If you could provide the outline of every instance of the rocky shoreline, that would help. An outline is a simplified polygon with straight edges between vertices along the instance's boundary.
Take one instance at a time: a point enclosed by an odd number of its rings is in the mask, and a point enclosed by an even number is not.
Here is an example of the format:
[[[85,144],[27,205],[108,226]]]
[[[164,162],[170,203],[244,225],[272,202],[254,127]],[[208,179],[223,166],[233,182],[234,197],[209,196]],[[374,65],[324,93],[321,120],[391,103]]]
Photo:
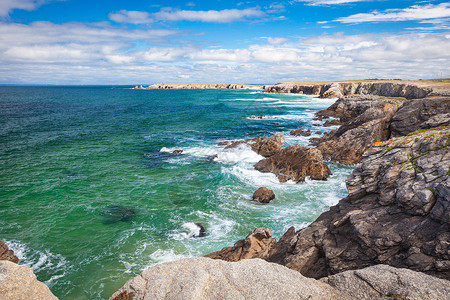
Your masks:
[[[142,86],[143,85],[133,87],[133,89],[147,89],[145,90],[154,89],[245,89],[258,90],[263,89],[263,85],[258,85],[236,84],[171,84],[162,83],[150,85],[146,87]]]
[[[311,140],[311,147],[297,145],[283,148],[284,136],[278,135],[221,143],[227,149],[245,146],[266,157],[254,166],[258,171],[275,173],[281,182],[292,180],[298,183],[308,177],[314,180],[325,180],[331,173],[324,160],[357,166],[346,181],[348,196],[305,228],[297,230],[292,226],[277,242],[269,228],[256,228],[245,238],[228,247],[199,258],[186,259],[154,266],[127,282],[111,299],[327,299],[450,299],[450,141],[450,97],[447,93],[448,87],[437,89],[432,87],[387,82],[346,84],[341,82],[316,85],[279,84],[264,87],[264,92],[300,93],[339,98],[331,107],[316,114],[317,120],[342,125],[337,129]],[[11,260],[14,256],[4,243],[0,243],[0,250]],[[16,264],[1,262],[0,273],[5,273]],[[0,287],[0,293],[12,293],[14,289],[2,291]],[[0,277],[9,282],[9,277]],[[36,290],[41,283],[36,281]]]

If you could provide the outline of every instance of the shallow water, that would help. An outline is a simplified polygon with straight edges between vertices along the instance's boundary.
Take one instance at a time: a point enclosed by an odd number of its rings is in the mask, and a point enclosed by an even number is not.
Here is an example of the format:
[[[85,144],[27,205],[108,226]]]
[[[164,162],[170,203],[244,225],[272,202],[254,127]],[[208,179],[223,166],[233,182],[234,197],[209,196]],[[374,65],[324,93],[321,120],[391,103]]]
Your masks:
[[[333,129],[313,125],[321,122],[312,121],[315,112],[332,104],[333,100],[300,95],[281,95],[263,94],[258,91],[208,90],[134,90],[123,87],[0,87],[0,238],[6,241],[21,259],[21,263],[33,268],[39,280],[48,284],[54,294],[62,299],[106,299],[127,281],[148,266],[184,257],[199,256],[231,245],[257,227],[269,226],[277,239],[292,225],[298,229],[308,225],[322,212],[346,195],[345,180],[352,168],[330,164],[333,174],[328,181],[308,181],[297,184],[291,182],[280,184],[274,175],[257,172],[252,167],[261,157],[244,146],[228,152],[216,144],[221,141],[281,133],[287,138],[285,146],[297,143],[308,144],[308,138],[289,136],[289,131],[297,128],[326,131]],[[274,190],[277,198],[268,205],[259,205],[250,201],[251,194],[262,185]],[[201,223],[206,229],[206,236],[201,238],[192,237],[197,228],[193,223]],[[178,149],[184,150],[182,155],[171,154]],[[259,114],[267,115],[262,120],[254,117]]]

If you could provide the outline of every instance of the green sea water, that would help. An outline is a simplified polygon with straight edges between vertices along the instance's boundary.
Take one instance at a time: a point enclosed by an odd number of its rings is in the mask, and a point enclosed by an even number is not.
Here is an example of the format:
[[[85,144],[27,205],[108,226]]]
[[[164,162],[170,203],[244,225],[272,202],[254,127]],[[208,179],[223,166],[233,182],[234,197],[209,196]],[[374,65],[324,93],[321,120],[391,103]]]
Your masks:
[[[45,282],[59,299],[106,299],[127,281],[150,265],[185,257],[200,256],[233,244],[257,227],[269,226],[278,239],[291,225],[299,229],[306,226],[346,194],[344,181],[352,168],[329,164],[333,174],[327,181],[312,181],[296,184],[291,182],[280,184],[274,175],[257,172],[252,167],[262,157],[245,147],[227,151],[216,145],[220,141],[283,133],[286,138],[285,146],[299,143],[308,145],[308,138],[290,136],[289,131],[297,128],[326,131],[334,128],[320,126],[321,122],[312,120],[315,112],[332,104],[333,100],[301,95],[272,95],[250,90],[134,90],[127,87],[104,87],[0,87],[0,239],[5,240],[21,259],[20,263],[33,268],[39,280]],[[259,205],[250,201],[252,193],[262,185],[274,190],[277,198],[268,205]],[[192,236],[197,229],[194,223],[200,223],[206,228],[206,237],[197,238]],[[182,155],[172,155],[172,150],[183,149]],[[254,117],[263,114],[264,118]]]

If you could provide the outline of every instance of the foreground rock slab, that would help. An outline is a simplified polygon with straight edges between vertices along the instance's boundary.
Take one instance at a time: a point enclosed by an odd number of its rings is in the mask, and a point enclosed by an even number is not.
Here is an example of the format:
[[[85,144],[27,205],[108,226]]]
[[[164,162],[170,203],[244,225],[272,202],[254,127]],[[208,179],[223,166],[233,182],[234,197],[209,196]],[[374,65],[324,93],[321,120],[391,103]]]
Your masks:
[[[233,263],[205,258],[192,258],[161,264],[147,269],[140,275],[130,280],[117,292],[113,294],[110,300],[127,299],[159,300],[188,299],[202,300],[217,299],[262,299],[269,300],[292,299],[296,300],[305,299],[329,300],[334,299],[350,299],[345,295],[326,284],[303,276],[299,273],[276,264],[270,263],[259,259],[245,260]]]
[[[27,267],[19,265],[9,261],[1,260],[0,263],[0,299],[29,300],[57,300],[58,298],[54,296],[48,287],[43,283],[38,281],[35,275],[31,269]]]
[[[299,145],[294,145],[283,149],[271,157],[261,160],[255,165],[255,169],[261,172],[266,173],[270,172],[275,174],[281,183],[290,180],[297,182],[304,181],[307,176],[315,180],[325,180],[331,173],[329,168],[323,161],[322,153],[319,150]]]
[[[431,300],[442,300],[450,298],[450,282],[446,280],[440,279],[418,272],[413,271],[406,269],[400,269],[385,265],[378,265],[358,270],[346,271],[320,280],[327,283],[339,290],[347,293],[360,300],[387,299]]]

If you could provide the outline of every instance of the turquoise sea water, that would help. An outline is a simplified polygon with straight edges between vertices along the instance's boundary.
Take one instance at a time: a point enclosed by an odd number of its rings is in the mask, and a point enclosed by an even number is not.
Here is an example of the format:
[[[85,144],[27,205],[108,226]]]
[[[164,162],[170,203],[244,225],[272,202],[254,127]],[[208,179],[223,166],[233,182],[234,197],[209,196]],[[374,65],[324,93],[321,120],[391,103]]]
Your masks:
[[[21,263],[33,268],[39,280],[45,282],[59,299],[105,299],[147,266],[184,257],[200,256],[233,244],[257,227],[269,226],[277,239],[291,226],[302,228],[311,222],[322,212],[346,195],[344,180],[352,170],[348,167],[330,165],[333,174],[328,181],[308,181],[296,185],[291,182],[280,184],[274,175],[258,173],[252,167],[261,157],[245,147],[228,151],[216,145],[220,141],[283,133],[286,137],[285,146],[297,143],[308,144],[308,138],[289,136],[289,131],[298,128],[327,131],[332,129],[314,125],[322,122],[312,120],[315,112],[332,104],[333,100],[300,95],[271,95],[249,90],[134,90],[124,87],[0,87],[0,239],[5,240],[21,259]],[[262,185],[274,190],[277,198],[268,205],[259,205],[250,201],[252,193]],[[201,238],[190,237],[196,228],[193,223],[201,223],[206,229],[206,236]],[[171,155],[175,149],[183,149],[183,155]],[[254,118],[260,114],[267,115],[262,119]]]

